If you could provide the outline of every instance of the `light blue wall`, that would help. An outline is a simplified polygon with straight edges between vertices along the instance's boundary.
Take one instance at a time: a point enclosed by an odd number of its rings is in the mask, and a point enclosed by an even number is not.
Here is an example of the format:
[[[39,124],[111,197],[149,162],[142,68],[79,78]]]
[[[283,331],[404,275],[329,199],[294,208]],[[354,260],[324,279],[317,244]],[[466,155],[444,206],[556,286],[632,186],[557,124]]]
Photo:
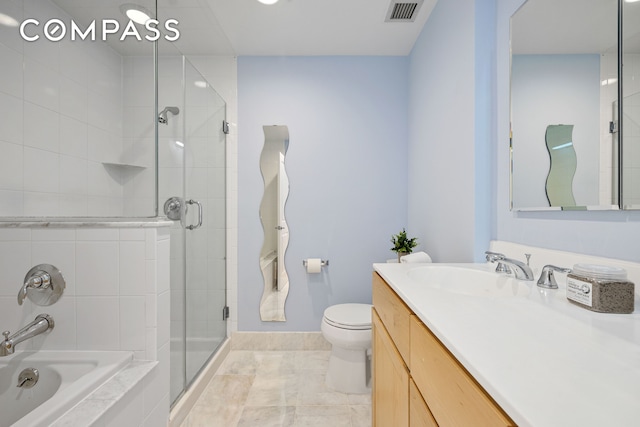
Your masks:
[[[409,123],[409,227],[425,244],[425,248],[436,262],[468,262],[478,258],[486,248],[492,232],[492,186],[495,181],[492,174],[492,148],[495,132],[492,118],[494,109],[495,7],[493,1],[478,1],[478,9],[474,0],[439,0],[410,54],[409,86],[410,90]]]
[[[262,330],[319,331],[323,311],[329,305],[347,302],[371,303],[371,264],[392,258],[390,236],[407,225],[407,120],[408,93],[407,76],[408,61],[406,57],[239,57],[238,62],[238,225],[239,233],[238,289],[239,331]],[[263,238],[258,212],[263,186],[258,163],[264,139],[262,125],[288,125],[291,143],[285,160],[290,182],[290,195],[285,209],[290,231],[290,244],[285,258],[290,280],[290,291],[286,306],[287,323],[261,322],[259,318],[259,304],[263,286],[258,260]],[[301,261],[311,256],[330,260],[330,266],[320,275],[307,275]]]
[[[640,262],[640,212],[622,212],[618,211],[600,212],[510,212],[509,207],[509,23],[509,18],[523,2],[522,0],[498,0],[497,17],[497,53],[496,72],[498,85],[496,90],[497,108],[495,115],[498,139],[496,157],[498,168],[498,181],[495,189],[497,200],[496,210],[497,232],[495,237],[502,240],[554,249],[564,250]]]

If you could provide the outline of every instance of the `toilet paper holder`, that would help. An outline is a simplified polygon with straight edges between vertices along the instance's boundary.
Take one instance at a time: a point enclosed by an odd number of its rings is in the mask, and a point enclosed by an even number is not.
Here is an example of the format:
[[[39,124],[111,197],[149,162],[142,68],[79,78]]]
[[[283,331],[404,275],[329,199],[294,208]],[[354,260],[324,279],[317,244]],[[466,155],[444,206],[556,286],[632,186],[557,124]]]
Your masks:
[[[329,260],[321,260],[321,264],[319,264],[323,267],[325,266],[329,266]],[[302,262],[303,266],[306,267],[307,267],[307,261],[305,258]]]

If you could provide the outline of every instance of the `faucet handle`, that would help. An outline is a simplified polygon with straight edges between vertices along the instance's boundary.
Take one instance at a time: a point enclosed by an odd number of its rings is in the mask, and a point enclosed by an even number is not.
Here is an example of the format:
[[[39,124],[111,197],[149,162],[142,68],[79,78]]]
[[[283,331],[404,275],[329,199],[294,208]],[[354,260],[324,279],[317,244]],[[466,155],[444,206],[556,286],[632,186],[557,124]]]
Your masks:
[[[487,261],[489,262],[493,262],[501,260],[505,258],[505,254],[489,251],[485,251],[485,256]]]
[[[20,289],[17,297],[19,306],[23,304],[24,300],[28,297],[34,304],[42,306],[47,306],[56,302],[62,295],[66,284],[61,272],[55,266],[48,264],[40,264],[29,270],[25,276],[24,283]]]
[[[537,282],[537,286],[548,289],[558,289],[558,286],[554,276],[554,271],[565,273],[570,273],[572,270],[569,268],[565,268],[552,265],[545,265],[542,270],[540,277]]]
[[[3,331],[2,333],[3,337],[4,335],[5,341],[7,341],[10,334],[10,331]]]

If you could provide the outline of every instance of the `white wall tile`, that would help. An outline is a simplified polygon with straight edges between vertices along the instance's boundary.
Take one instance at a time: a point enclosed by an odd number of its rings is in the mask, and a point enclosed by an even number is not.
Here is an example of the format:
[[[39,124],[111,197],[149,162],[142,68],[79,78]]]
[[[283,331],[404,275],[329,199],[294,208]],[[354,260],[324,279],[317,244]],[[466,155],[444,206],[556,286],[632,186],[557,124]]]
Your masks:
[[[170,289],[170,241],[165,240],[157,242],[157,271],[156,284],[157,288],[156,290],[158,294],[162,293]]]
[[[59,106],[61,114],[71,117],[84,122],[87,122],[87,87],[80,84],[67,77],[61,76],[59,81],[60,89],[60,102]]]
[[[76,301],[77,315],[77,344],[78,348],[86,350],[119,350],[119,301],[117,297],[77,297]]]
[[[12,296],[15,298],[24,281],[24,276],[32,266],[31,255],[31,246],[30,242],[10,242],[0,242],[0,271],[2,271],[2,284],[0,287],[0,295],[5,296]]]
[[[59,198],[57,193],[24,191],[23,194],[23,215],[36,217],[47,216],[59,216]]]
[[[59,159],[60,164],[59,168],[60,178],[59,176],[60,193],[66,194],[87,195],[88,191],[88,184],[87,179],[88,173],[86,160],[80,158],[61,155],[60,154]]]
[[[65,194],[61,194],[58,196],[59,202],[59,215],[63,217],[88,217],[88,205],[87,198],[86,194],[81,195]]]
[[[60,154],[76,157],[83,159],[87,159],[88,133],[88,127],[86,123],[63,115],[59,116],[59,134]]]
[[[157,301],[157,345],[162,346],[169,343],[170,334],[169,327],[169,318],[168,313],[170,313],[170,292],[169,291],[158,294]]]
[[[23,144],[23,102],[21,98],[13,96],[0,92],[0,128],[2,131],[0,134],[0,140],[10,142],[16,144]],[[0,149],[0,153],[4,154],[4,150]]]
[[[28,228],[0,228],[0,241],[29,241],[31,238],[32,230]]]
[[[76,239],[79,241],[117,241],[119,238],[119,233],[118,229],[112,228],[78,228],[76,231]]]
[[[24,187],[25,191],[52,193],[57,193],[59,190],[59,154],[29,147],[24,147],[23,173],[24,179]]]
[[[119,251],[120,269],[119,273],[120,289],[120,295],[145,295],[147,285],[146,281],[145,242],[141,241],[120,241],[119,246]]]
[[[59,153],[59,117],[58,113],[50,109],[35,104],[31,102],[24,102],[24,139],[23,144],[27,146],[49,151],[55,153]]]
[[[63,228],[58,229],[54,228],[34,228],[33,230],[27,229],[31,231],[31,239],[34,241],[76,241],[76,230]]]
[[[119,230],[119,239],[122,241],[145,241],[146,239],[145,229],[141,228],[125,228]]]
[[[122,296],[120,300],[120,349],[133,351],[138,350],[145,350],[146,346],[146,321],[145,308],[146,300],[144,296],[139,296],[132,297]]]
[[[23,146],[17,144],[0,141],[0,188],[11,190],[17,190],[22,191],[23,187]]]
[[[90,241],[78,241],[76,244],[77,258],[76,273],[76,291],[77,295],[82,296],[90,295],[94,296],[101,295],[118,295],[118,290],[119,270],[118,263],[119,259],[118,252],[118,242]]]
[[[43,66],[43,64],[25,56],[24,59],[24,100],[33,103],[51,110],[56,111],[59,107],[59,96],[60,92],[59,73],[53,68]]]
[[[3,77],[0,81],[0,92],[2,92],[21,98],[23,97],[23,83],[24,79],[23,70],[23,56],[22,54],[11,49],[0,43],[0,73]]]

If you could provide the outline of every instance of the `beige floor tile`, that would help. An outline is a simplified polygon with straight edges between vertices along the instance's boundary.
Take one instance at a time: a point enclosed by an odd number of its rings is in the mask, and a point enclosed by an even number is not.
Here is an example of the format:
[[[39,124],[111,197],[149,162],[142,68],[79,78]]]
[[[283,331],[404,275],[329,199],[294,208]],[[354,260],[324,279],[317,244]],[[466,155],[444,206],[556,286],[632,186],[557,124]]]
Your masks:
[[[216,374],[225,375],[255,375],[260,362],[256,358],[256,352],[242,350],[240,351],[231,351],[227,356]]]
[[[298,386],[299,382],[297,374],[289,373],[287,374],[280,374],[258,375],[256,376],[246,401],[246,406],[285,406],[296,405],[299,388]]]
[[[258,351],[232,350],[201,396],[181,427],[254,427],[369,427],[371,423],[371,394],[356,395],[340,393],[330,390],[325,383],[325,375],[330,353],[324,350],[304,351]]]
[[[331,405],[325,406],[296,406],[295,427],[351,427],[351,420],[349,407],[342,405],[337,406]]]
[[[265,407],[245,407],[240,419],[238,423],[238,427],[290,427],[294,426],[295,414],[296,408],[293,406],[269,406]]]
[[[325,382],[325,373],[309,372],[298,376],[298,387],[299,391],[297,405],[348,405],[348,395],[334,391],[328,388]]]
[[[369,427],[372,425],[371,412],[371,405],[352,405],[350,407],[351,427]]]

